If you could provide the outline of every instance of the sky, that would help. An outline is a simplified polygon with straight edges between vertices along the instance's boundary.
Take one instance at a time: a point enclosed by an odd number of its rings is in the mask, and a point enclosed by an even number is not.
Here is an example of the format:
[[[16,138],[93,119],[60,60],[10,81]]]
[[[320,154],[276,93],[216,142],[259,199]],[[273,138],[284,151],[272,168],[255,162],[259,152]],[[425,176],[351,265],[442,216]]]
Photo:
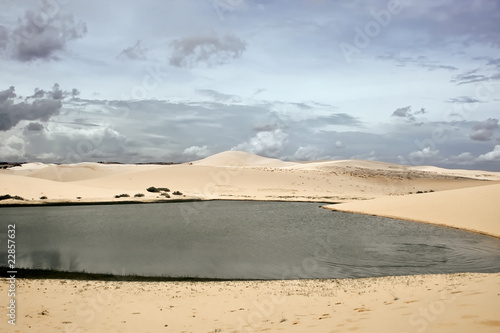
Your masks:
[[[365,159],[410,165],[431,165],[449,168],[500,171],[500,0],[350,0],[146,0],[142,1],[0,0],[0,161],[76,163],[86,161],[151,162],[183,162],[195,160],[223,151],[238,150],[285,160]]]

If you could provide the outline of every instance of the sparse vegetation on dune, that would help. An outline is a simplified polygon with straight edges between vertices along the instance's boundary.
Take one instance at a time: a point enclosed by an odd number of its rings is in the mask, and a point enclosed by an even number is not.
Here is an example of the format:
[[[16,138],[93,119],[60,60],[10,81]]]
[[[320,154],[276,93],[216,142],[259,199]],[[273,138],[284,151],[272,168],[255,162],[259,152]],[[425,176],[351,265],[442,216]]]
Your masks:
[[[12,196],[8,194],[4,195],[2,195],[0,196],[0,200],[14,199],[15,200],[25,200],[25,199],[21,197],[16,195]]]
[[[115,198],[130,197],[130,195],[126,194],[118,194],[120,195],[115,195]]]
[[[146,191],[154,193],[166,192],[170,192],[170,189],[165,187],[157,187],[159,188],[152,186],[146,189],[148,190]]]
[[[138,193],[133,196],[135,197],[144,197],[145,195],[141,193]]]

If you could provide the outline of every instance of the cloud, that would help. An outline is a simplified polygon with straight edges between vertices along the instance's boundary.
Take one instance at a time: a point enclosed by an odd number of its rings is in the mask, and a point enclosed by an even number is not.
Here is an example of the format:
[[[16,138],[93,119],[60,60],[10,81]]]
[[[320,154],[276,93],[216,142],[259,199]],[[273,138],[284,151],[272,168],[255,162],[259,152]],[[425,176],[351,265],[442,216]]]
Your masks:
[[[485,154],[479,156],[478,159],[480,161],[500,161],[500,145],[495,145],[493,151],[491,151]]]
[[[386,61],[392,61],[396,62],[397,66],[401,67],[408,66],[415,66],[427,69],[429,71],[438,69],[442,69],[452,71],[459,70],[455,67],[450,65],[444,65],[439,63],[439,61],[433,61],[429,60],[426,56],[410,57],[406,57],[398,55],[392,54],[388,54],[381,56],[377,57],[378,59]]]
[[[198,89],[197,92],[203,95],[213,98],[215,101],[220,102],[241,102],[241,98],[239,96],[221,93],[211,89]]]
[[[479,73],[484,68],[478,68],[464,72],[453,77],[450,81],[459,85],[474,83],[484,82],[488,82],[498,80],[500,80],[500,69],[497,64],[493,70],[489,69],[487,73]]]
[[[337,140],[335,144],[335,147],[339,149],[344,149],[346,147],[342,141],[338,140]]]
[[[202,158],[206,157],[210,155],[210,151],[208,147],[206,145],[201,147],[199,146],[192,146],[188,148],[187,148],[183,151],[183,155],[190,157],[197,158]]]
[[[26,129],[30,131],[42,131],[44,128],[45,127],[41,124],[37,122],[30,122],[26,128]]]
[[[308,146],[300,146],[294,154],[293,157],[294,160],[302,161],[309,160],[317,160],[324,152],[324,150],[316,146],[310,145],[306,145]]]
[[[11,86],[8,90],[0,91],[0,131],[6,131],[18,124],[22,120],[37,120],[48,121],[51,116],[58,114],[62,106],[61,100],[63,96],[63,92],[59,89],[59,85],[55,83],[53,90],[48,93],[40,93],[40,90],[36,90],[34,95],[26,98],[20,102],[16,102],[15,87]]]
[[[1,25],[0,26],[0,53],[1,53],[6,49],[9,42],[9,33],[7,28]]]
[[[118,59],[123,60],[147,60],[146,53],[148,49],[142,46],[142,41],[138,40],[135,45],[125,48],[117,57]]]
[[[499,128],[499,120],[494,118],[490,118],[482,122],[480,122],[475,125],[474,125],[473,129],[477,130],[479,129],[494,130]]]
[[[246,43],[235,35],[227,34],[221,37],[213,33],[208,35],[191,36],[181,39],[174,40],[171,44],[173,51],[169,61],[171,65],[178,67],[192,68],[201,65],[205,65],[209,67],[226,64],[232,60],[239,58],[246,49]]]
[[[477,141],[489,141],[493,139],[494,134],[495,130],[499,129],[499,120],[494,118],[490,118],[482,122],[477,123],[473,127],[474,132],[470,133],[470,139]]]
[[[424,161],[431,159],[438,156],[440,151],[436,149],[431,149],[431,147],[426,147],[421,150],[411,152],[408,156],[409,157],[409,161],[414,165],[418,165],[424,163]]]
[[[458,96],[460,97],[452,98],[451,98],[445,101],[448,103],[452,103],[467,104],[478,103],[482,103],[482,101],[475,98],[470,97],[466,96]]]
[[[277,129],[273,131],[259,132],[253,137],[247,141],[236,146],[231,150],[238,150],[245,151],[251,153],[268,157],[279,157],[282,153],[285,146],[288,141],[288,135],[280,129]]]
[[[53,10],[48,2],[43,2],[42,8],[37,12],[31,10],[27,10],[23,19],[19,20],[19,24],[10,35],[10,47],[12,52],[11,57],[22,62],[28,62],[38,60],[58,60],[60,51],[65,50],[68,42],[79,39],[84,37],[87,32],[87,28],[85,23],[76,23],[72,15],[51,14]]]
[[[401,117],[405,118],[410,116],[410,114],[411,106],[406,106],[408,107],[399,108],[394,111],[392,115],[393,116],[397,117]]]
[[[394,111],[391,116],[394,117],[405,118],[410,122],[414,123],[416,119],[415,115],[427,113],[425,109],[426,108],[421,108],[420,110],[413,112],[411,106],[409,106],[405,107],[399,108]]]

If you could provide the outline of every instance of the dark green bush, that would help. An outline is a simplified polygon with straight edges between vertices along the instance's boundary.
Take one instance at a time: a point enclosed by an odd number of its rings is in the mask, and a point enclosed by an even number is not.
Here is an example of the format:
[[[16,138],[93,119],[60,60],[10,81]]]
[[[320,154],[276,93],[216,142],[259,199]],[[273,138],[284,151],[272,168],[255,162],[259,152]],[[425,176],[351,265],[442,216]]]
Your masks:
[[[145,195],[141,193],[138,193],[133,196],[135,197],[144,197]]]
[[[130,195],[126,194],[118,194],[120,195],[115,195],[115,198],[130,197]]]
[[[41,196],[40,199],[43,200],[47,199],[47,196]]]
[[[163,196],[167,198],[170,198],[170,195],[168,193],[164,192],[159,195]]]
[[[21,197],[16,195],[14,196],[12,196],[8,194],[6,195],[4,195],[0,196],[0,200],[12,199],[17,200],[23,200],[25,199]]]
[[[157,188],[152,186],[152,187],[147,188],[147,191],[150,192],[157,193],[161,191]]]
[[[175,191],[171,194],[176,195],[181,195],[183,194],[179,191]]]

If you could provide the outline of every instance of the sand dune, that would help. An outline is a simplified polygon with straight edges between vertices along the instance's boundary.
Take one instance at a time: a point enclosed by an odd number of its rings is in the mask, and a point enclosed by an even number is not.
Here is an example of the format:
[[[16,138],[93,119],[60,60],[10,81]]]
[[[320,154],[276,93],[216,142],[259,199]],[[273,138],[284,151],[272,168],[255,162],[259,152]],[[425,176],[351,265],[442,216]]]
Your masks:
[[[457,189],[432,193],[416,194],[411,196],[397,197],[383,197],[361,202],[353,202],[327,206],[329,209],[390,217],[430,223],[464,229],[500,237],[500,209],[499,205],[500,191],[500,184],[462,189]]]
[[[50,198],[43,202],[50,202],[54,199],[76,202],[76,196],[88,201],[96,200],[101,201],[113,200],[114,195],[124,193],[131,195],[138,193],[147,194],[142,200],[150,200],[157,197],[145,191],[149,186],[166,187],[180,191],[190,198],[195,197],[203,199],[233,199],[278,200],[334,202],[371,199],[383,196],[399,196],[417,192],[436,191],[487,185],[486,179],[500,179],[497,173],[488,173],[487,177],[480,172],[460,173],[460,177],[455,170],[421,170],[393,164],[369,161],[350,160],[344,161],[326,161],[306,163],[285,162],[236,151],[231,151],[218,154],[193,163],[178,165],[110,165],[94,163],[81,163],[73,165],[57,165],[27,164],[22,166],[0,171],[2,178],[1,194],[19,195],[29,199],[26,203],[38,204],[40,195],[45,195]],[[30,185],[25,181],[21,185],[19,176],[29,180]],[[68,184],[74,184],[73,192]],[[14,201],[2,201],[5,204]],[[51,182],[37,182],[43,180]]]
[[[291,162],[285,162],[278,159],[268,158],[244,152],[240,151],[225,151],[200,160],[193,162],[193,164],[198,165],[210,166],[215,167],[241,167],[256,166],[279,167],[292,166],[297,163]]]

